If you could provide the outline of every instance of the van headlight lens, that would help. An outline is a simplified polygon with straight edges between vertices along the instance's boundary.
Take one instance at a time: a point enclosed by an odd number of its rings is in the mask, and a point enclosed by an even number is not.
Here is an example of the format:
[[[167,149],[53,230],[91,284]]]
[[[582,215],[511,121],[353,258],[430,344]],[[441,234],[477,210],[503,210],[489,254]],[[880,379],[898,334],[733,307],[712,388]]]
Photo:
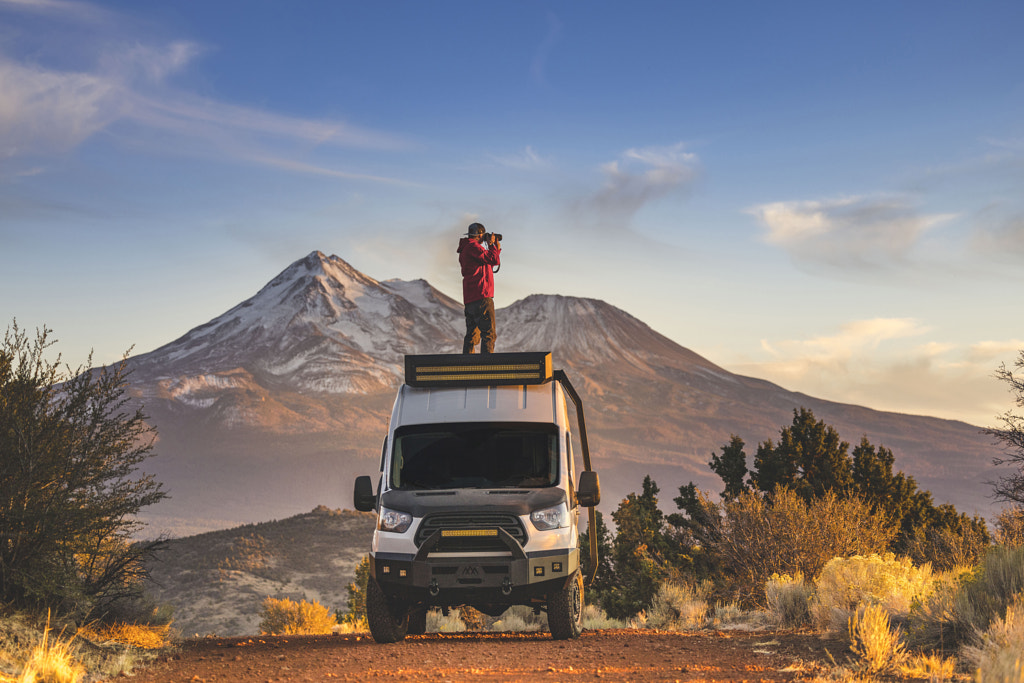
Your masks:
[[[569,526],[569,515],[565,504],[561,504],[552,507],[534,511],[530,515],[530,519],[537,530],[550,530],[567,527]]]
[[[413,519],[411,514],[403,512],[382,508],[379,515],[377,528],[382,531],[397,533],[403,533],[408,530],[411,525]]]

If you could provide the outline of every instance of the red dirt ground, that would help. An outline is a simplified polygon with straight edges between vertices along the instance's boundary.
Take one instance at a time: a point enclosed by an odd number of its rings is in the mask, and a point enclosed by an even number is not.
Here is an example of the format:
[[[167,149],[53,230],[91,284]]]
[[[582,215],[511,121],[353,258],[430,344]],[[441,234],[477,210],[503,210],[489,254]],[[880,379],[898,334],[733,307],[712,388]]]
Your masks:
[[[603,681],[806,681],[830,669],[830,654],[840,661],[845,659],[845,645],[813,635],[767,632],[672,633],[630,630],[587,631],[576,641],[553,641],[547,633],[471,633],[410,636],[404,642],[379,646],[368,635],[290,636],[239,638],[209,638],[186,642],[177,650],[131,676],[136,683],[209,683],[216,682],[263,683],[283,681],[449,681],[454,682]]]

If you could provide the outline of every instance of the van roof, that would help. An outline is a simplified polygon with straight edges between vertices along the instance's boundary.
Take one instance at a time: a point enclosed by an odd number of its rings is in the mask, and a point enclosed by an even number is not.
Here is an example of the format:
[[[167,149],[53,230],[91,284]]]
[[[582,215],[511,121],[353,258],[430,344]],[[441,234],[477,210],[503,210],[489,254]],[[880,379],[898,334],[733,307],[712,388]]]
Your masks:
[[[544,384],[552,378],[551,352],[519,352],[521,353],[405,355],[405,384],[416,387],[469,387]]]

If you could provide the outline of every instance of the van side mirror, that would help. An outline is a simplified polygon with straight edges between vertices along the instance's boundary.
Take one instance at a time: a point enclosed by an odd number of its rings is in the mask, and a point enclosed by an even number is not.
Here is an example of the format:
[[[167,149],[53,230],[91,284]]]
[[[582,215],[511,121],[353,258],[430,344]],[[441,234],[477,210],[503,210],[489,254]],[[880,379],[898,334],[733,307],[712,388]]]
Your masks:
[[[373,490],[372,480],[370,476],[360,476],[356,478],[354,487],[353,500],[354,507],[359,511],[373,511],[376,506],[376,497]]]
[[[598,474],[593,471],[584,471],[580,473],[579,483],[576,493],[579,504],[585,507],[594,507],[598,505],[600,501],[600,487]]]

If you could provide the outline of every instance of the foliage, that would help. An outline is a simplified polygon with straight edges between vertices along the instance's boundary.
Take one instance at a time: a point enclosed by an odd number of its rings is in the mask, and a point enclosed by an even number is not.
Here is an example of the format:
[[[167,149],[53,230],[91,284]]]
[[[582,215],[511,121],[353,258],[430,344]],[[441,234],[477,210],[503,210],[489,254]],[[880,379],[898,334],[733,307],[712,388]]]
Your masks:
[[[707,581],[695,584],[666,581],[660,585],[647,613],[647,627],[672,631],[686,631],[699,630],[705,626],[709,617],[708,597],[711,590],[711,582]]]
[[[881,605],[867,605],[855,611],[849,620],[849,632],[851,643],[851,650],[858,656],[861,672],[871,675],[898,671],[906,659],[907,654],[905,646],[901,641],[899,628],[890,628],[889,613]]]
[[[650,605],[660,583],[671,574],[673,565],[678,555],[677,545],[667,532],[664,515],[658,506],[658,485],[648,476],[644,478],[642,494],[630,493],[612,515],[618,530],[613,545],[614,568],[618,586],[616,590],[602,595],[602,605],[613,618],[626,619]]]
[[[742,480],[746,470],[742,439],[733,435],[720,456],[714,455],[708,466],[722,478],[726,488],[722,495],[723,500],[732,502],[751,489],[770,494],[778,487],[788,488],[808,503],[830,492],[841,498],[858,498],[875,514],[885,517],[899,531],[889,541],[887,549],[898,554],[910,555],[918,563],[930,562],[938,568],[947,568],[977,561],[991,541],[984,519],[960,514],[950,505],[935,505],[929,492],[919,490],[914,478],[893,471],[895,455],[883,446],[876,447],[864,437],[852,453],[834,428],[817,419],[809,409],[795,409],[792,424],[782,428],[777,445],[770,440],[759,444],[748,484]],[[693,520],[697,520],[695,486],[681,487],[677,505]],[[714,544],[714,537],[705,540],[704,548]],[[688,528],[693,534],[692,521]]]
[[[744,480],[748,472],[746,461],[746,455],[744,451],[744,441],[738,436],[732,434],[730,443],[721,447],[722,452],[720,456],[713,453],[709,466],[722,480],[725,485],[722,495],[722,499],[733,499],[749,489],[749,485]]]
[[[260,632],[264,634],[283,635],[315,635],[331,633],[336,623],[328,608],[315,601],[311,603],[304,600],[298,603],[289,599],[276,599],[268,596],[264,601],[261,612]]]
[[[366,554],[356,568],[354,579],[347,587],[347,613],[338,615],[338,623],[350,625],[365,622],[366,618],[366,599],[367,585],[370,575],[370,558]]]
[[[862,606],[879,606],[889,614],[905,620],[913,605],[931,593],[934,581],[930,566],[916,567],[908,558],[897,558],[891,554],[880,556],[876,555],[833,558],[826,564],[816,582],[816,592],[810,608],[816,624],[823,629],[838,630]]]
[[[1024,545],[1024,505],[1014,505],[1006,508],[1000,512],[996,519],[995,541],[1001,545],[1014,547]]]
[[[595,577],[589,589],[595,600],[600,601],[602,595],[606,595],[617,588],[617,582],[613,562],[614,549],[612,535],[604,521],[601,511],[596,511],[596,529],[598,566]],[[590,547],[590,530],[588,524],[588,530],[579,535],[579,545],[581,553],[581,569],[586,577],[591,570]]]
[[[775,622],[785,627],[799,627],[810,623],[810,601],[814,593],[813,587],[806,583],[802,574],[798,572],[794,576],[773,574],[765,585],[765,596],[768,610]]]
[[[721,524],[721,537],[714,551],[719,567],[730,579],[735,590],[749,597],[764,594],[764,586],[773,574],[799,574],[814,578],[831,558],[876,553],[884,550],[893,532],[883,517],[873,513],[857,498],[841,498],[832,491],[806,502],[790,489],[778,488],[771,497],[752,491],[740,495],[736,500],[724,503],[724,514]]]
[[[1005,455],[994,459],[995,466],[1010,465],[1017,470],[1001,477],[994,484],[994,493],[998,500],[1024,505],[1024,416],[1015,414],[1010,410],[998,418],[1001,426],[984,430],[1003,444]],[[1014,364],[1015,372],[1004,364],[997,370],[996,377],[1007,384],[1014,397],[1014,402],[1018,408],[1024,408],[1024,350],[1021,350]]]
[[[755,458],[755,471],[751,473],[751,481],[756,488],[764,492],[771,492],[780,487],[790,488],[806,500],[823,495],[827,491],[845,491],[852,488],[853,481],[847,443],[841,440],[835,429],[816,419],[810,410],[802,408],[795,411],[792,426],[782,428],[777,446],[770,440],[759,445]]]
[[[94,370],[88,365],[73,372],[60,370],[60,357],[51,362],[44,357],[52,343],[45,328],[32,340],[14,322],[5,333],[0,350],[0,529],[5,531],[0,543],[0,600],[19,605],[42,605],[80,614],[92,613],[115,601],[137,595],[145,572],[142,562],[161,542],[133,543],[131,535],[141,527],[135,514],[166,496],[150,475],[137,475],[137,467],[150,456],[155,436],[140,409],[128,413],[126,360],[112,367]]]
[[[991,545],[992,538],[983,519],[977,516],[970,518],[965,514],[958,514],[952,505],[941,505],[934,509],[932,523],[912,530],[902,537],[902,552],[918,564],[930,563],[937,570],[944,571],[963,566],[972,566],[977,564],[985,554]]]

